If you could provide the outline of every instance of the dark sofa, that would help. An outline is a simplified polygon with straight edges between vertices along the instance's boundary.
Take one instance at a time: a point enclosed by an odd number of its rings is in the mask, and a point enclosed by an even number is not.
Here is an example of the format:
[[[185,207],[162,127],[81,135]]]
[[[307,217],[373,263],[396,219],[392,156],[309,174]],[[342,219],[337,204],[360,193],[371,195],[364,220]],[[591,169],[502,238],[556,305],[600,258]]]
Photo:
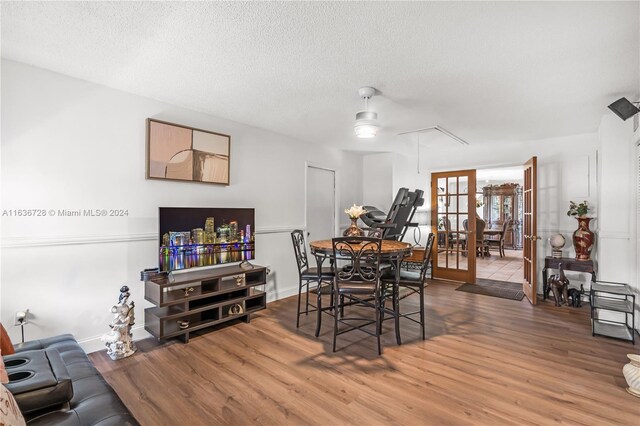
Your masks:
[[[16,347],[16,354],[2,357],[8,365],[12,359],[20,358],[21,353],[27,354],[35,350],[46,350],[52,369],[58,352],[67,373],[61,375],[67,377],[71,380],[73,396],[68,404],[59,405],[28,413],[23,413],[28,425],[138,425],[138,423],[111,387],[94,367],[83,350],[70,333],[46,339],[30,341]],[[41,407],[46,407],[50,405],[46,399],[52,397],[41,391],[37,398],[41,400]],[[52,357],[51,350],[57,351]],[[11,390],[11,382],[7,387]],[[20,406],[19,396],[16,397]]]

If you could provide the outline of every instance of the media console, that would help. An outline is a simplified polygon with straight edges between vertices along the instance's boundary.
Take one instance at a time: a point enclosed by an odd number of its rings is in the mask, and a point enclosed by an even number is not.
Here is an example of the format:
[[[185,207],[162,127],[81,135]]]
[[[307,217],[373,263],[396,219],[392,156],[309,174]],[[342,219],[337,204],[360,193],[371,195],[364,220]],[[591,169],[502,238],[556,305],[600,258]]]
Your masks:
[[[265,267],[254,265],[250,270],[234,265],[219,268],[186,272],[173,275],[173,280],[166,276],[158,276],[145,281],[145,299],[154,304],[155,307],[145,309],[145,329],[158,339],[180,338],[187,344],[190,332],[199,330],[235,319],[242,319],[248,323],[252,313],[266,308],[266,292],[257,288],[266,285],[267,271]]]

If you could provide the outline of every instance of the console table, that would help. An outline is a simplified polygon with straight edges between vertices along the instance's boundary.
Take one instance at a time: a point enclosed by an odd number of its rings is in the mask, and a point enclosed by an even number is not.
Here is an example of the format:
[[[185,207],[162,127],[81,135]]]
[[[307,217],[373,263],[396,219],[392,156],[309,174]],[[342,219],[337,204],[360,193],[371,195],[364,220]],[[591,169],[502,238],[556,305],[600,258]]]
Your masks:
[[[579,272],[590,273],[592,277],[592,282],[596,282],[597,265],[595,261],[591,260],[577,260],[573,258],[554,258],[548,255],[545,259],[545,265],[543,271],[543,300],[547,299],[548,288],[547,279],[547,269],[558,269],[560,264],[562,264],[564,270]]]

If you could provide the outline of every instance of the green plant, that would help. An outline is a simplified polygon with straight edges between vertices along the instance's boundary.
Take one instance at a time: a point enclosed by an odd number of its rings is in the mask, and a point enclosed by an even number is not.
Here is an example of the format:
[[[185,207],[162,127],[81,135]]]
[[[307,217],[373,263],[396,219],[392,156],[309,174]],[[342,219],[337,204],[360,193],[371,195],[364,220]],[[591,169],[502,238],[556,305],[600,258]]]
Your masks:
[[[570,204],[569,209],[567,213],[568,216],[584,216],[588,213],[589,209],[589,206],[587,201],[586,200],[578,204],[570,200]]]

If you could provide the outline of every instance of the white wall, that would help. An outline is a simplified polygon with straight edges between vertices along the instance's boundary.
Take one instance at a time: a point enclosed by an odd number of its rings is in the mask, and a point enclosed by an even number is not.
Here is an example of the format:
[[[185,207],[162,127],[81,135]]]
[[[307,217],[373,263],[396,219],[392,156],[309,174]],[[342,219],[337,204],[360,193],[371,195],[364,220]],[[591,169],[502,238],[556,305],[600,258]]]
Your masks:
[[[256,207],[256,263],[273,267],[268,286],[269,301],[297,292],[297,275],[289,234],[292,229],[304,226],[305,161],[337,169],[337,212],[362,199],[362,156],[310,145],[282,135],[133,95],[22,64],[2,60],[1,209],[128,209],[128,216],[120,218],[58,217],[1,217],[2,253],[0,317],[14,341],[19,341],[19,328],[12,326],[15,312],[29,307],[35,318],[25,329],[27,340],[71,331],[90,351],[102,348],[98,337],[107,331],[110,320],[109,308],[117,301],[120,286],[128,284],[137,307],[137,336],[143,336],[143,308],[150,306],[143,298],[143,287],[139,279],[139,270],[157,265],[157,208],[161,206]],[[150,117],[231,135],[231,186],[151,180],[145,180],[145,119]]]
[[[380,210],[385,212],[389,210],[395,196],[393,176],[395,154],[391,153],[378,153],[374,154],[365,155],[363,159],[363,167],[362,194],[363,204],[376,207]]]
[[[602,117],[599,132],[601,159],[599,163],[600,191],[600,206],[598,213],[600,224],[598,237],[599,249],[599,280],[628,283],[636,290],[636,300],[640,297],[637,279],[638,269],[634,236],[636,215],[634,210],[636,203],[636,145],[640,140],[640,131],[633,133],[633,120],[623,121],[611,112]],[[636,305],[636,329],[640,323],[640,311]],[[614,319],[623,320],[622,316],[613,315]]]
[[[545,256],[552,255],[547,237],[558,232],[562,233],[567,241],[563,254],[567,257],[576,256],[572,244],[572,235],[577,226],[576,220],[565,215],[570,201],[587,200],[596,208],[598,204],[597,177],[597,166],[598,134],[587,134],[566,137],[506,144],[494,144],[465,146],[452,143],[450,148],[427,149],[421,150],[420,167],[420,174],[416,174],[418,158],[412,155],[408,155],[405,162],[395,162],[403,167],[393,171],[394,181],[399,186],[417,186],[425,191],[426,197],[427,220],[430,224],[430,185],[432,172],[517,165],[522,164],[534,155],[538,157],[538,235],[543,239],[538,242],[538,261],[539,281],[538,292],[542,292],[542,272]],[[590,275],[568,272],[567,274],[573,285],[578,286],[583,283],[588,290]],[[592,224],[592,229],[597,233],[598,221]],[[597,260],[598,251],[596,246],[594,256]],[[422,244],[427,240],[424,232]],[[413,242],[412,236],[407,241]]]

